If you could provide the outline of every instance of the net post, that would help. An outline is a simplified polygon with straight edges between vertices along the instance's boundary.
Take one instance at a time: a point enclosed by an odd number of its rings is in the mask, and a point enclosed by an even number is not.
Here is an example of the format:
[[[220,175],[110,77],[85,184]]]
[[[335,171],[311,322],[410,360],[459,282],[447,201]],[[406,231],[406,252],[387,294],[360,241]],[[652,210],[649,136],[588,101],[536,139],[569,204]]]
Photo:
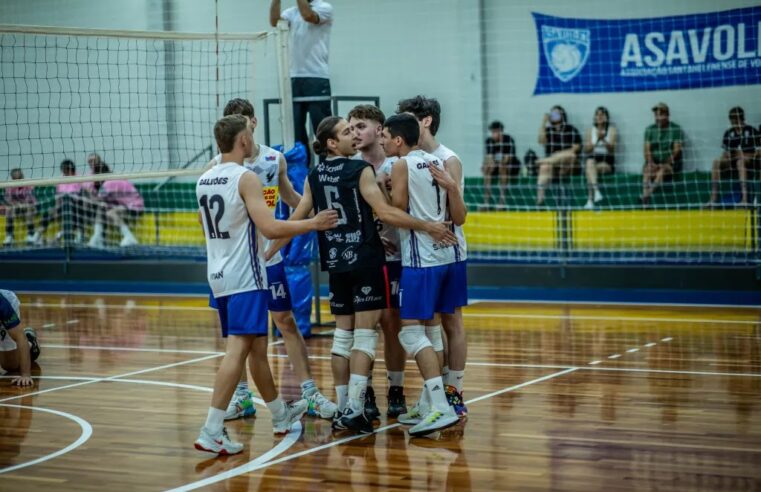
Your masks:
[[[284,20],[280,20],[277,25],[277,53],[279,85],[279,92],[281,107],[281,127],[283,139],[283,149],[285,153],[294,146],[294,141],[293,102],[289,69],[290,65],[289,44],[289,27],[288,22]]]

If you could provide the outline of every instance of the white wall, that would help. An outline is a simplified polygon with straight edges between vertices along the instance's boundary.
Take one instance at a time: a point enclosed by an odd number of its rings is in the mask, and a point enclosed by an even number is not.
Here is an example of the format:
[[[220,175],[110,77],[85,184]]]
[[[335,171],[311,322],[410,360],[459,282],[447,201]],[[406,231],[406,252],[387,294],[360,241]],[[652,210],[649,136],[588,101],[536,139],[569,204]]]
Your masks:
[[[558,94],[533,96],[538,60],[536,34],[531,12],[564,17],[604,19],[638,18],[706,12],[759,5],[755,0],[727,0],[718,4],[710,0],[642,0],[626,3],[597,0],[562,2],[555,0],[535,0],[529,3],[498,0],[487,0],[485,6],[489,112],[486,119],[501,119],[514,138],[521,156],[530,146],[543,156],[543,149],[535,142],[543,114],[554,104],[561,104],[568,113],[570,123],[583,131],[591,125],[594,109],[600,105],[606,106],[621,136],[621,145],[617,156],[619,169],[640,174],[643,161],[643,139],[645,127],[653,122],[652,106],[661,100],[669,105],[672,120],[681,125],[686,134],[685,169],[709,170],[712,160],[720,154],[721,136],[728,125],[727,112],[734,105],[743,105],[748,123],[761,124],[761,93],[758,86],[733,86],[724,88],[597,94]]]

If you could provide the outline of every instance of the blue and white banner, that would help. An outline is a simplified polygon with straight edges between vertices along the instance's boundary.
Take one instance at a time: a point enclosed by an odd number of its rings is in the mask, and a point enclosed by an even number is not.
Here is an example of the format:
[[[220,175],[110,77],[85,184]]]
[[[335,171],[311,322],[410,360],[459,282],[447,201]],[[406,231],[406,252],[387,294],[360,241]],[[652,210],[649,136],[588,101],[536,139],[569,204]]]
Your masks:
[[[614,92],[701,88],[737,85],[761,84],[761,6],[710,13],[642,19],[606,20],[563,18],[533,13],[539,45],[539,71],[534,94]]]

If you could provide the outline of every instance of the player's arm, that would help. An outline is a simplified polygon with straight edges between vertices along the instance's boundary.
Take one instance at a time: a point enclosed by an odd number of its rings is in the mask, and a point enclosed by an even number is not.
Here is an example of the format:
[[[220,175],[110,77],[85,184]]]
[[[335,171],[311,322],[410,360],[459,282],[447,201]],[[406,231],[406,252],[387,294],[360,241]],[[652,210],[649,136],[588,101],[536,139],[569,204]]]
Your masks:
[[[447,201],[450,215],[454,224],[459,226],[465,223],[467,215],[467,210],[460,185],[462,173],[462,167],[460,161],[456,157],[452,157],[444,163],[444,170],[435,166],[430,166],[429,171],[438,184],[447,191]]]
[[[22,386],[33,386],[33,381],[31,377],[31,357],[29,344],[25,334],[20,326],[7,330],[8,335],[13,339],[17,346],[17,350],[19,362],[19,376],[13,378],[11,382],[13,385]]]
[[[254,173],[248,172],[242,175],[239,182],[239,192],[245,203],[250,217],[261,231],[264,236],[270,239],[288,238],[316,230],[327,230],[335,227],[338,220],[337,212],[333,210],[324,210],[312,218],[304,220],[283,221],[275,219],[264,199],[261,181]]]
[[[316,24],[320,24],[320,17],[318,13],[310,6],[309,0],[297,0],[297,6],[300,14],[305,21],[309,23]]]
[[[393,226],[411,230],[416,230],[428,233],[435,241],[450,244],[456,244],[457,240],[453,233],[449,230],[448,224],[444,222],[439,223],[423,221],[413,217],[400,209],[389,204],[377,185],[374,174],[371,168],[367,166],[360,176],[360,192],[365,200],[374,210],[382,222]],[[392,170],[392,176],[394,175],[397,164]],[[406,173],[406,162],[403,167]],[[396,188],[393,194],[396,195]]]
[[[281,18],[281,4],[280,0],[272,0],[271,2],[269,16],[270,14],[270,23],[272,27],[276,27],[278,22]]]
[[[301,196],[294,188],[287,174],[287,164],[283,155],[280,155],[279,160],[279,165],[278,174],[280,198],[291,208],[296,208],[300,205]]]
[[[302,196],[300,201],[293,211],[287,221],[302,220],[310,216],[313,210],[313,205],[310,186],[309,185],[308,179],[305,179],[304,190],[304,195]],[[291,238],[273,240],[269,247],[265,253],[265,259],[269,260],[281,249],[289,242]]]

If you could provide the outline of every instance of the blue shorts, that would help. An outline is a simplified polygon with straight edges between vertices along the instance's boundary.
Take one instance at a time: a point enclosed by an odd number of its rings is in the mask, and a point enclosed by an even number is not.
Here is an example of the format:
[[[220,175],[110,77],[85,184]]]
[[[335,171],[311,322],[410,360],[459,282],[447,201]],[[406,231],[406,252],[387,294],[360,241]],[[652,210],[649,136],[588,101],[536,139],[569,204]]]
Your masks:
[[[268,304],[270,297],[269,292],[264,290],[255,290],[212,299],[217,307],[223,337],[230,335],[251,335],[264,336],[268,335]]]
[[[284,262],[266,267],[270,295],[269,306],[269,311],[276,312],[284,312],[292,310],[292,306],[291,297],[286,276]]]
[[[458,286],[454,284],[456,278],[452,264],[439,266],[416,268],[403,266],[400,289],[400,316],[402,320],[429,320],[433,318],[435,313],[453,314],[457,306],[455,302],[459,299]]]
[[[14,303],[18,304],[18,300],[13,292],[7,291],[0,291],[0,328],[11,329],[19,325],[20,323],[20,319],[19,314],[14,306]]]
[[[388,298],[390,307],[394,309],[399,309],[400,305],[399,299],[399,295],[401,283],[402,265],[401,261],[386,262],[386,271],[387,297]]]
[[[460,261],[449,265],[453,276],[452,284],[454,285],[455,306],[459,307],[468,306],[467,278],[467,261]]]

